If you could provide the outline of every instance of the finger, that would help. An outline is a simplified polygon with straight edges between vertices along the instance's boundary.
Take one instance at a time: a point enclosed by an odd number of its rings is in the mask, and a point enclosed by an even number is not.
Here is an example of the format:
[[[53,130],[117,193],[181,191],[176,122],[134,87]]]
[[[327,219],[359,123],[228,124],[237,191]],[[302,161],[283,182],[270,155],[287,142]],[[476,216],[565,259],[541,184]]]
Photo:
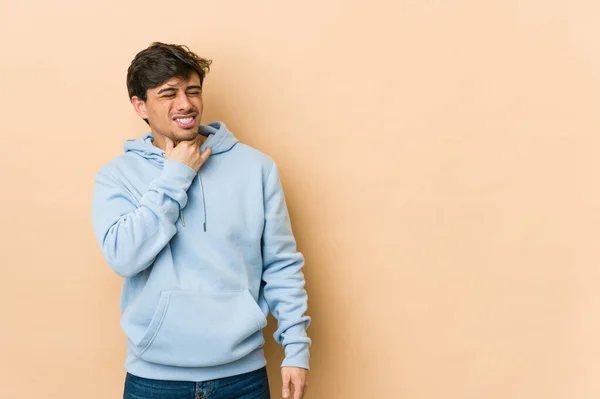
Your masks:
[[[294,399],[302,399],[304,394],[304,382],[301,378],[297,378],[299,379],[294,380]]]
[[[212,152],[212,150],[210,146],[206,147],[205,151],[201,154],[201,158],[202,162],[206,161],[206,159],[208,159]]]
[[[282,395],[284,399],[289,397],[290,391],[290,375],[287,371],[283,371],[282,374]]]

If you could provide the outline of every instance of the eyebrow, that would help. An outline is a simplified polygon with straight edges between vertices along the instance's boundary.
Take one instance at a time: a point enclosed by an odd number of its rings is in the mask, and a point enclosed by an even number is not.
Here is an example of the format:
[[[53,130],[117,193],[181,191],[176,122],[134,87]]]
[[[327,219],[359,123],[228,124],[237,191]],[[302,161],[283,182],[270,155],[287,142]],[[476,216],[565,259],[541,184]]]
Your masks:
[[[157,93],[157,94],[161,94],[168,91],[177,91],[177,89],[172,87],[168,87],[166,88],[160,89]],[[186,91],[191,90],[201,90],[202,88],[202,87],[198,85],[194,85],[192,86],[188,86],[186,89]]]

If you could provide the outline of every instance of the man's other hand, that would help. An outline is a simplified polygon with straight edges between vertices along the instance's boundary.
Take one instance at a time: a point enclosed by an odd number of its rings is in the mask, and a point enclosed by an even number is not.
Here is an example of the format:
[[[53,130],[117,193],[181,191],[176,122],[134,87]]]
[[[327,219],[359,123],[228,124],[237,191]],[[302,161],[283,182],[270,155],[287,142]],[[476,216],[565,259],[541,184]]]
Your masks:
[[[303,368],[295,367],[282,367],[281,369],[283,386],[282,384],[282,394],[284,399],[290,398],[290,399],[302,399],[306,391],[308,384],[308,370]],[[293,387],[294,394],[293,398],[290,397],[291,387]]]

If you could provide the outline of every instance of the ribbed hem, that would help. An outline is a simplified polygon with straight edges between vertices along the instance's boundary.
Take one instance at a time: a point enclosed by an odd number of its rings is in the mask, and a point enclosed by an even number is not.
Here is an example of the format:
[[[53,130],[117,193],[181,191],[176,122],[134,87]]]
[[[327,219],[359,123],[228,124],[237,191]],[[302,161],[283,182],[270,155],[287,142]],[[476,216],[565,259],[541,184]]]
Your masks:
[[[128,350],[125,365],[125,370],[131,374],[142,378],[172,381],[187,381],[198,382],[205,381],[237,375],[260,369],[266,365],[266,360],[262,348],[259,348],[243,358],[228,364],[212,367],[201,367],[197,368],[168,366],[147,362],[136,356]]]

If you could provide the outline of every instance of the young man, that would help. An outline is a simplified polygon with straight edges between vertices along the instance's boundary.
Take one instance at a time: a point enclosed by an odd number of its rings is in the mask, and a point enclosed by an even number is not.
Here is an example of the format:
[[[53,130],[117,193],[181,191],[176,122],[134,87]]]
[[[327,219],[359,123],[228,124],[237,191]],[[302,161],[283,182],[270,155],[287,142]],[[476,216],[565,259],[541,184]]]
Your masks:
[[[277,169],[271,158],[239,142],[222,122],[200,125],[203,108],[202,86],[211,62],[199,57],[184,46],[154,43],[134,58],[128,70],[127,83],[130,99],[137,114],[149,124],[150,132],[139,138],[125,142],[125,152],[108,163],[96,174],[93,202],[93,227],[105,258],[114,271],[125,279],[121,297],[121,326],[128,338],[125,390],[125,399],[270,398],[265,366],[263,330],[269,311],[279,320],[274,336],[286,351],[281,370],[283,381],[283,398],[301,399],[307,385],[310,340],[305,333],[311,319],[306,314],[307,300],[302,269],[304,258],[297,250]]]

